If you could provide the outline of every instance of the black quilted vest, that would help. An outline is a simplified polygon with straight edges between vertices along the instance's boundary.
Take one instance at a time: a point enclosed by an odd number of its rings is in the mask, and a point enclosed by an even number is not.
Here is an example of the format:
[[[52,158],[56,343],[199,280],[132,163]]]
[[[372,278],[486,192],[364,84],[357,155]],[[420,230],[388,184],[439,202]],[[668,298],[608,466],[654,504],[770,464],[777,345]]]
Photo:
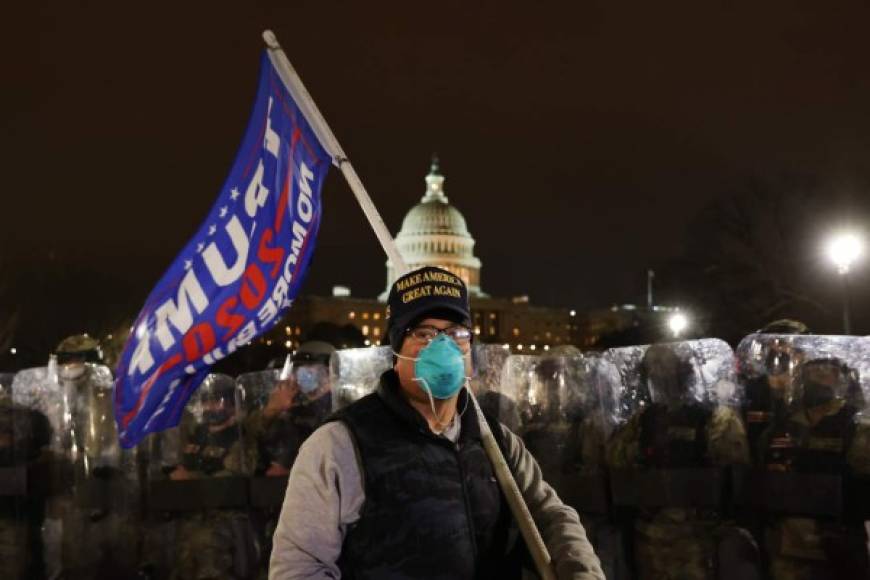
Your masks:
[[[483,448],[474,410],[469,407],[461,418],[461,434],[457,445],[431,432],[423,417],[408,404],[400,392],[397,375],[391,370],[382,375],[379,389],[336,414],[331,420],[341,420],[348,426],[361,461],[365,498],[359,520],[347,532],[339,562],[343,578],[359,579],[412,578],[443,579],[506,578],[505,565],[511,517]],[[466,394],[460,393],[459,410],[464,407]],[[494,430],[498,441],[500,431]]]

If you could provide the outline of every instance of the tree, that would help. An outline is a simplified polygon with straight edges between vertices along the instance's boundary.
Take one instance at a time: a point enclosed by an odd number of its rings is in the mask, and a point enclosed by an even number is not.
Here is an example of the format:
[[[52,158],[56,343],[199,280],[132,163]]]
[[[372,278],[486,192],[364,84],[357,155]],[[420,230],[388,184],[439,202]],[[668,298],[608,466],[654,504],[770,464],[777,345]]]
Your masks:
[[[664,275],[660,277],[670,298],[681,304],[689,304],[693,311],[703,313],[709,332],[733,343],[772,320],[782,318],[796,318],[804,321],[817,331],[836,331],[830,324],[837,319],[824,280],[831,276],[821,271],[818,249],[823,230],[841,208],[840,203],[810,179],[792,176],[787,178],[751,181],[741,190],[713,201],[698,214],[687,229],[684,255],[666,266]]]

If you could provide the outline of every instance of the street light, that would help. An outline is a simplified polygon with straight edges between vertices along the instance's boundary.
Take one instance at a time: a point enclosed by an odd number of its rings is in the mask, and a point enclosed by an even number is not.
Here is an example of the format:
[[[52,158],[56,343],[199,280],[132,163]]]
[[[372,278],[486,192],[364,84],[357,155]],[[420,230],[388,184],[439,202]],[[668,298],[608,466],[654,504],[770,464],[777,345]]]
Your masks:
[[[842,286],[843,314],[843,328],[846,335],[851,334],[849,283],[849,275],[851,267],[861,256],[863,252],[863,241],[857,234],[850,232],[842,232],[831,237],[827,245],[827,254],[836,267],[841,276]]]
[[[688,327],[689,323],[688,317],[680,312],[676,312],[669,317],[668,321],[668,325],[675,338],[680,336],[681,333]]]

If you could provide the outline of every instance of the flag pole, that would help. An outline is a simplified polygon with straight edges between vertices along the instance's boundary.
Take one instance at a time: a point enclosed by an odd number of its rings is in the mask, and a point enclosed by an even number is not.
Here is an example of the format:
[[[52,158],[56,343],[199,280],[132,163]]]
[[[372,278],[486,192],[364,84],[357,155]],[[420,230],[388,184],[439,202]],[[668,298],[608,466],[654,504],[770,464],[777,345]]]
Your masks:
[[[332,157],[333,164],[341,170],[396,272],[400,276],[407,272],[407,266],[385,224],[357,174],[349,161],[335,136],[322,115],[278,42],[277,38],[271,30],[265,30],[262,35],[267,46],[270,59],[282,80],[322,145]]]
[[[329,127],[271,30],[265,30],[262,35],[268,49],[270,59],[282,80],[323,146],[332,156],[334,164],[341,170],[399,276],[407,272],[407,266],[398,251],[397,247],[366,190]],[[518,525],[542,580],[556,580],[551,558],[513,476],[475,399],[472,397],[481,431],[484,448],[496,474],[496,478]]]

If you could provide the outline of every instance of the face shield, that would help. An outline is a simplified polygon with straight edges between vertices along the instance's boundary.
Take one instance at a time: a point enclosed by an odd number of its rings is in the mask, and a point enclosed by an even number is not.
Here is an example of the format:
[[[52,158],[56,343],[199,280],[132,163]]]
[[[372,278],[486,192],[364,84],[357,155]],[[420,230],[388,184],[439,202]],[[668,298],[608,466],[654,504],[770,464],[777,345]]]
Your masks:
[[[800,369],[799,377],[802,403],[807,408],[811,408],[826,404],[835,400],[846,400],[850,371],[843,363],[835,359],[817,359],[806,362]]]
[[[643,359],[641,371],[646,382],[653,403],[673,407],[690,402],[692,398],[692,385],[694,378],[693,368],[691,362],[685,355],[669,345],[653,345],[646,352]]]

